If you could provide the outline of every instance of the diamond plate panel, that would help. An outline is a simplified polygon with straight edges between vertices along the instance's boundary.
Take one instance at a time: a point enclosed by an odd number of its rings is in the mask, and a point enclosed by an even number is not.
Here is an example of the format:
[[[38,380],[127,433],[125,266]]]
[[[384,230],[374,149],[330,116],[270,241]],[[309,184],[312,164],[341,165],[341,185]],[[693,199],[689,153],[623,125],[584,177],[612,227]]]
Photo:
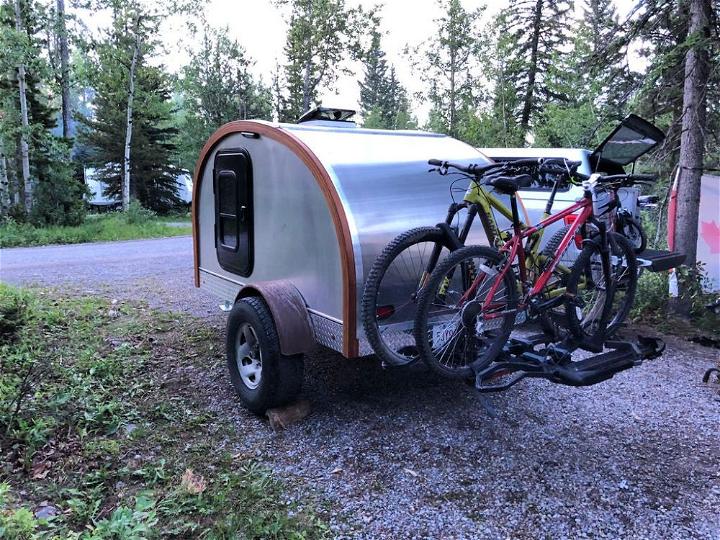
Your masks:
[[[342,324],[311,312],[310,316],[313,326],[316,341],[320,344],[338,352],[342,352],[343,336],[343,326]]]

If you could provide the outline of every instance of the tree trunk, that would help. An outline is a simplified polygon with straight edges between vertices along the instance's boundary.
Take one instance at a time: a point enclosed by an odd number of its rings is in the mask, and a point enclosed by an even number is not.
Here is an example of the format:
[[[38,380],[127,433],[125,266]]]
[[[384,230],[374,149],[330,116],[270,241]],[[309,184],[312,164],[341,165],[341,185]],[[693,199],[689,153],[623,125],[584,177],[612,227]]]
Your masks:
[[[60,54],[61,72],[62,128],[63,138],[70,138],[72,131],[71,121],[72,123],[70,99],[69,60],[68,42],[65,15],[65,0],[57,0],[58,34]]]
[[[453,44],[451,44],[450,55],[450,101],[449,132],[452,137],[457,137],[456,126],[456,109],[457,105],[456,86],[456,73],[457,65],[456,67],[457,47]]]
[[[523,104],[523,108],[521,118],[521,126],[524,134],[526,134],[529,128],[530,119],[532,111],[537,70],[537,62],[540,32],[541,30],[542,10],[544,0],[537,0],[534,13],[531,44],[531,51],[530,63],[528,69],[528,81]]]
[[[10,187],[7,169],[7,161],[2,143],[0,139],[0,216],[6,216],[10,207]]]
[[[25,210],[28,215],[31,212],[33,204],[33,197],[34,187],[33,182],[30,176],[29,149],[27,140],[29,129],[29,125],[27,101],[27,91],[25,75],[25,66],[21,63],[18,67],[18,71],[17,75],[22,125],[22,130],[20,136],[20,147],[22,167],[22,174]],[[17,33],[23,34],[22,15],[19,0],[15,0],[14,4],[15,10],[15,21]]]
[[[300,116],[305,113],[310,107],[311,92],[311,81],[312,59],[312,50],[308,42],[308,49],[305,53],[307,57],[304,68],[303,86],[302,109],[299,113]],[[307,19],[312,25],[313,17],[313,1],[310,1],[308,8]],[[312,37],[308,39],[312,42]]]
[[[127,114],[125,143],[123,167],[122,194],[122,206],[124,211],[128,211],[130,199],[130,160],[133,125],[133,111],[135,88],[135,73],[140,49],[139,20],[136,25],[135,42],[129,74],[129,84]]]
[[[679,283],[679,296],[672,300],[671,307],[677,313],[685,316],[689,315],[691,306],[690,289],[691,284],[689,280],[697,279],[693,271],[696,263],[701,179],[703,170],[704,144],[704,134],[706,127],[706,88],[709,76],[709,63],[708,42],[710,38],[710,0],[690,0],[690,22],[688,40],[699,39],[686,53],[683,98],[682,131],[681,136],[677,201],[677,212],[674,241],[677,248],[686,254],[685,263],[691,270],[688,281]]]

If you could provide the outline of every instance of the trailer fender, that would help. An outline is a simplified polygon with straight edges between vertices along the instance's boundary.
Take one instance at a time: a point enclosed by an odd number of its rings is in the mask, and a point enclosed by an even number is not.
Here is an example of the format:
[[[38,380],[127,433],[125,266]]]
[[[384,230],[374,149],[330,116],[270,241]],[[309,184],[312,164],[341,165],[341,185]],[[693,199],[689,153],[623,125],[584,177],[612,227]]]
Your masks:
[[[262,298],[268,306],[272,315],[279,337],[281,353],[288,356],[309,352],[314,346],[315,342],[312,326],[305,301],[300,293],[292,283],[286,280],[275,280],[254,283],[243,287],[238,294],[236,300],[253,296]]]

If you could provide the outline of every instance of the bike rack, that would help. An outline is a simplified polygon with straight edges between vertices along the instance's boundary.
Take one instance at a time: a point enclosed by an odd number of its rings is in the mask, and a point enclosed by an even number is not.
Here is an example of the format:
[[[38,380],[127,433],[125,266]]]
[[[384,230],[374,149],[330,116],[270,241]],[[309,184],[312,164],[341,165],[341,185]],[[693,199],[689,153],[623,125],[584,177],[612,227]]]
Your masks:
[[[488,366],[476,371],[475,388],[482,393],[496,392],[506,390],[526,378],[543,378],[555,383],[576,387],[592,385],[612,378],[616,373],[640,365],[643,361],[659,357],[665,349],[665,343],[658,338],[639,336],[633,341],[608,340],[603,344],[609,351],[576,361],[572,360],[573,353],[584,345],[571,338],[556,343],[544,333],[523,339],[510,339],[504,348],[499,359]],[[493,379],[510,374],[515,375],[505,382],[497,384],[489,384]]]

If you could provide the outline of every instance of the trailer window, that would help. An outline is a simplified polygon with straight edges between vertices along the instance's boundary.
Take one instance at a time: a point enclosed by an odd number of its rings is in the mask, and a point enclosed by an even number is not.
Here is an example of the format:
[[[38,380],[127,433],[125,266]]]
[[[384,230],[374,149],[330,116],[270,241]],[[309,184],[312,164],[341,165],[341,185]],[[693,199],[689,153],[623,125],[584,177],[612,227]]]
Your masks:
[[[234,171],[226,170],[221,170],[218,175],[218,203],[220,207],[219,216],[220,232],[219,236],[223,247],[234,249],[238,248],[237,209],[237,178]]]
[[[250,157],[245,149],[219,151],[215,159],[214,170],[214,182],[216,222],[216,248],[219,262],[222,268],[240,275],[249,276],[252,269],[252,232],[253,227],[252,204],[252,174]]]

